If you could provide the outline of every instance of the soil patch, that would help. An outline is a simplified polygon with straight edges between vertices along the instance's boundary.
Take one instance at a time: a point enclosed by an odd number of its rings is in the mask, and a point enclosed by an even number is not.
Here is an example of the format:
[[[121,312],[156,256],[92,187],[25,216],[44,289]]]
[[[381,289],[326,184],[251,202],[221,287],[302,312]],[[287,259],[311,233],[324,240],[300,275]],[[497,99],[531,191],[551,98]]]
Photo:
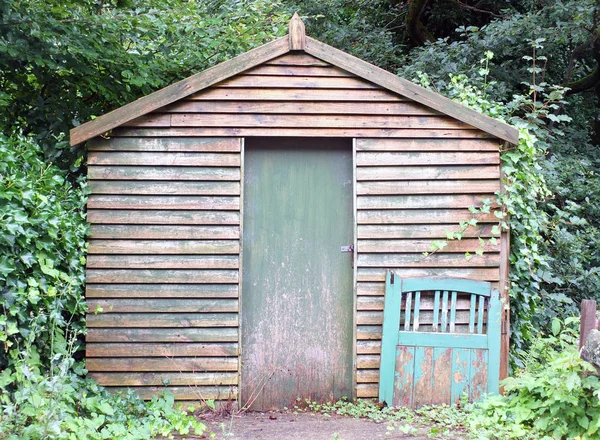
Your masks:
[[[256,439],[273,440],[295,440],[299,439],[316,440],[350,440],[407,439],[428,439],[429,428],[412,428],[408,434],[401,432],[400,427],[404,427],[403,423],[390,425],[390,422],[377,423],[367,419],[358,419],[335,415],[328,415],[317,413],[259,412],[246,412],[238,415],[228,416],[200,416],[210,431],[214,432],[216,440],[252,440]]]

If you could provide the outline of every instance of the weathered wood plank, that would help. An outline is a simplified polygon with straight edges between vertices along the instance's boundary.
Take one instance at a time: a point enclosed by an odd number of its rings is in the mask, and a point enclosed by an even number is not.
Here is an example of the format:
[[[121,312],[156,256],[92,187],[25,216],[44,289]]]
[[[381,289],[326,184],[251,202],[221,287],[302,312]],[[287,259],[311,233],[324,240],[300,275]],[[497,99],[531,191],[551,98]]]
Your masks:
[[[228,167],[240,166],[240,153],[217,153],[175,152],[114,152],[90,152],[88,155],[88,165],[133,165],[154,166],[158,165],[163,166],[205,166]]]
[[[316,58],[305,53],[290,53],[268,61],[264,64],[271,65],[280,65],[285,66],[289,65],[304,66],[330,66],[330,64]]]
[[[88,254],[196,254],[237,254],[240,250],[239,240],[105,240],[93,239],[89,241],[88,250]]]
[[[384,253],[407,252],[432,252],[434,242],[440,240],[411,239],[399,240],[361,240],[358,240],[358,253]],[[454,252],[474,252],[482,247],[478,239],[464,238],[461,240],[452,240],[446,241],[447,245],[441,250],[445,253]],[[484,252],[500,252],[500,244],[493,245],[486,241],[484,249]]]
[[[159,387],[135,387],[131,388],[142,400],[150,400],[153,396],[158,395],[167,389],[173,393],[176,401],[199,401],[205,404],[207,400],[233,400],[237,399],[238,390],[236,386],[224,386],[220,387],[202,386],[168,387],[161,386]],[[129,389],[122,387],[107,387],[108,392],[125,392]]]
[[[196,239],[240,239],[240,230],[239,226],[193,226],[171,225],[129,225],[91,224],[91,237],[94,239],[179,239],[183,240]]]
[[[234,372],[226,373],[222,372],[186,373],[112,373],[90,373],[89,376],[104,386],[166,386],[192,386],[215,385],[237,385],[237,374]]]
[[[98,137],[89,142],[88,147],[88,151],[137,151],[148,152],[152,151],[171,152],[241,152],[241,138],[158,138],[152,139],[130,138],[111,138],[107,139]],[[171,107],[166,107],[165,111]]]
[[[415,347],[398,346],[397,349],[396,356],[393,399],[393,405],[396,406],[412,407],[413,403],[413,387],[415,371],[415,367],[414,363],[415,357]]]
[[[238,299],[175,299],[171,298],[163,299],[146,299],[138,298],[134,299],[122,298],[117,299],[87,299],[88,312],[94,313],[98,308],[102,308],[102,313],[154,313],[158,312],[163,313],[205,313],[209,312],[214,313],[221,312],[238,313]]]
[[[359,239],[414,239],[418,238],[423,239],[429,238],[446,239],[446,232],[460,232],[460,225],[456,224],[443,224],[423,225],[419,224],[401,225],[391,225],[387,224],[375,225],[364,225],[360,224],[357,229],[357,235]],[[468,227],[463,233],[463,238],[472,238],[477,237],[488,238],[492,236],[492,231],[493,225],[487,224],[479,224],[477,225]]]
[[[355,77],[355,76],[339,68],[331,66],[320,66],[288,65],[280,65],[264,64],[244,72],[244,75],[277,76],[315,77]]]
[[[474,217],[480,223],[498,223],[498,219],[493,213],[485,214],[473,214],[466,209],[420,209],[416,210],[359,210],[357,214],[358,224],[365,224],[388,225],[394,224],[398,225],[431,224],[447,224],[454,224],[455,226],[462,221],[468,221]]]
[[[101,371],[112,372],[155,372],[159,371],[170,372],[183,372],[188,371],[192,372],[211,371],[237,371],[238,361],[236,357],[207,357],[203,358],[173,358],[169,359],[157,358],[116,358],[112,359],[94,358],[90,358],[86,360],[86,368],[91,372],[97,372]]]
[[[378,325],[372,325],[368,326],[364,325],[359,325],[361,326],[357,326],[356,332],[356,336],[357,340],[381,340],[382,330],[381,325],[377,326]]]
[[[98,343],[88,342],[86,345],[86,357],[105,357],[109,358],[120,357],[172,357],[235,356],[239,354],[238,343],[130,343]]]
[[[493,152],[357,152],[357,166],[388,166],[399,165],[403,166],[412,165],[476,165],[480,164],[484,165],[495,164],[499,164],[499,153]]]
[[[240,169],[236,167],[228,167],[224,168],[216,167],[177,167],[159,166],[155,167],[149,166],[88,166],[88,177],[90,181],[95,180],[163,180],[171,181],[175,180],[192,181],[239,181],[241,176]],[[128,138],[114,138],[117,139],[130,139]]]
[[[382,325],[383,321],[383,312],[363,311],[357,311],[356,314],[356,325],[365,325],[369,326],[374,325]]]
[[[377,398],[379,389],[378,384],[373,383],[367,384],[361,384],[356,385],[357,398]]]
[[[125,123],[130,120],[176,101],[198,91],[211,86],[223,80],[243,71],[284,54],[288,53],[289,49],[287,36],[281,38],[252,50],[232,59],[162,89],[115,110],[96,119],[71,130],[70,135],[70,145],[76,145]]]
[[[357,354],[380,354],[381,350],[381,341],[365,340],[358,340],[357,343]]]
[[[171,123],[171,114],[155,113],[150,113],[138,117],[126,123],[127,126],[137,126],[160,127],[170,127]]]
[[[331,115],[335,114],[348,115],[352,114],[365,115],[439,116],[440,114],[416,103],[399,101],[385,102],[360,102],[362,103],[335,101],[330,102],[314,101],[258,101],[181,101],[161,110],[166,112],[177,113],[223,113],[238,114],[242,113],[265,114],[322,114]],[[427,144],[423,143],[421,148],[427,152]]]
[[[431,404],[432,397],[436,390],[434,390],[432,386],[433,378],[433,353],[434,349],[430,347],[417,347],[415,351],[415,370],[413,390],[414,406],[418,408],[422,406]]]
[[[380,362],[380,355],[357,355],[357,369],[370,369],[379,368]]]
[[[357,297],[372,296],[384,296],[385,292],[385,283],[379,282],[362,282],[357,284]]]
[[[306,52],[316,57],[364,78],[368,78],[374,83],[380,86],[393,91],[477,127],[513,144],[518,143],[518,131],[513,127],[454,102],[439,94],[415,84],[357,58],[309,37],[306,37]]]
[[[240,195],[240,182],[206,181],[199,182],[187,181],[155,182],[151,181],[106,180],[108,181],[92,180],[88,183],[92,194],[135,195]]]
[[[403,128],[396,129],[392,128],[332,128],[328,127],[320,128],[303,127],[299,128],[289,127],[284,128],[270,127],[172,127],[168,129],[155,128],[155,129],[146,128],[114,129],[112,136],[167,137],[192,136],[240,136],[301,137],[351,137],[356,138],[367,137],[374,138],[378,137],[383,138],[490,138],[489,134],[475,130],[459,129],[433,129],[417,128],[413,129]]]
[[[356,102],[369,101],[405,101],[407,99],[382,89],[356,89],[352,90],[336,89],[287,88],[283,89],[271,88],[233,88],[213,87],[186,98],[192,100],[225,100],[242,101],[246,100],[277,101],[352,101]]]
[[[384,311],[384,299],[383,295],[379,296],[368,295],[366,296],[357,296],[356,302],[357,310],[360,311],[371,310]]]
[[[99,314],[87,314],[86,319],[87,329],[96,327],[105,328],[117,327],[120,328],[158,328],[162,327],[175,328],[199,328],[238,327],[238,313],[130,313],[101,313]]]
[[[367,180],[376,181],[407,180],[462,179],[500,179],[500,169],[498,165],[457,165],[455,166],[379,166],[357,167],[357,181]]]
[[[500,180],[451,180],[437,181],[394,181],[358,182],[356,186],[357,195],[399,195],[422,194],[470,194],[493,193],[500,190]]]
[[[239,257],[227,255],[219,256],[207,255],[102,255],[89,255],[87,261],[87,268],[95,268],[136,269],[239,269]]]
[[[448,348],[434,348],[433,364],[433,387],[436,391],[431,398],[431,403],[437,405],[441,405],[443,404],[450,405],[450,400],[452,383],[451,368],[451,359],[452,349]]]
[[[394,273],[398,276],[405,278],[414,277],[452,277],[488,281],[498,281],[499,277],[499,268],[479,268],[463,267],[459,268],[439,267],[431,268],[395,268]],[[362,282],[384,282],[387,270],[384,268],[370,268],[360,267],[357,273],[357,281]]]
[[[93,209],[148,209],[153,210],[158,209],[181,210],[239,210],[240,205],[240,201],[239,197],[197,196],[139,196],[97,195],[91,195],[88,200],[88,208]]]
[[[477,207],[482,205],[483,200],[495,198],[494,194],[474,194],[470,195],[462,194],[456,195],[428,195],[386,196],[357,196],[357,209],[421,209],[434,208],[449,209]]]
[[[450,118],[435,116],[404,116],[348,115],[333,115],[287,114],[283,115],[261,114],[237,114],[233,119],[230,114],[178,113],[172,115],[171,123],[173,127],[233,127],[288,128],[360,128],[371,129],[375,128],[406,129],[422,128],[427,129],[468,129],[469,127]],[[192,165],[208,165],[212,162],[207,159],[191,159],[187,162]],[[215,166],[225,166],[224,158],[211,158]],[[358,165],[366,165],[375,158],[360,158]],[[164,160],[159,163],[147,161],[133,164],[147,165],[164,164]],[[474,163],[499,163],[486,159],[478,158]],[[401,154],[403,153],[360,153],[372,155]],[[485,154],[493,155],[496,153],[469,153],[481,155]],[[391,165],[397,165],[399,160],[397,157]],[[375,165],[382,165],[381,161],[377,161]],[[116,166],[123,162],[115,162]],[[173,154],[186,154],[184,153],[169,153]],[[233,162],[230,166],[237,165]],[[427,164],[436,158],[432,158]],[[467,160],[461,157],[462,161]],[[182,160],[176,164],[180,164]]]
[[[462,254],[451,254],[435,253],[425,257],[420,254],[361,254],[359,253],[357,257],[357,267],[382,267],[389,268],[393,267],[404,268],[409,268],[426,267],[430,268],[451,267],[471,268],[478,267],[499,267],[500,261],[499,254],[484,254],[480,256],[474,256],[468,259]]]
[[[214,210],[198,211],[179,211],[175,210],[165,211],[139,210],[102,210],[88,209],[87,216],[88,223],[97,224],[138,224],[149,225],[153,224],[174,225],[240,225],[240,213],[237,211],[218,211]]]
[[[238,298],[238,288],[237,284],[136,284],[92,284],[88,283],[86,286],[86,297],[88,298]]]
[[[379,383],[379,369],[358,369],[357,372],[357,383],[361,384],[366,383]]]
[[[355,76],[338,78],[324,77],[310,77],[255,75],[246,75],[242,74],[218,83],[215,87],[228,88],[245,88],[249,87],[254,88],[308,88],[312,89],[316,88],[323,89],[380,89],[380,87],[368,81],[359,78]]]
[[[238,270],[160,270],[162,269],[150,270],[112,269],[89,269],[86,271],[88,283],[150,283],[154,284],[167,283],[185,283],[192,284],[201,283],[216,284],[220,283],[227,284],[238,282]]]
[[[449,151],[453,152],[464,151],[491,151],[498,152],[501,146],[501,142],[496,140],[471,140],[465,139],[447,140],[425,139],[427,140],[417,139],[358,139],[356,145],[357,151]]]
[[[86,342],[148,342],[152,343],[173,342],[238,342],[238,328],[177,328],[173,329],[157,328],[152,329],[144,328],[136,328],[132,329],[122,328],[91,328],[86,335]]]

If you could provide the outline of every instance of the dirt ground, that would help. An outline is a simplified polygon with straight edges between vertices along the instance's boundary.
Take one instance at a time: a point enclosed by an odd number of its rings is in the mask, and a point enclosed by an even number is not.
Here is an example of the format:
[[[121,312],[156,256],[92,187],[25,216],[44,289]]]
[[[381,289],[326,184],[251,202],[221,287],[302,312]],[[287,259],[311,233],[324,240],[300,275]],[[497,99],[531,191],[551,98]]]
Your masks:
[[[210,416],[203,421],[213,433],[216,440],[252,440],[256,439],[273,440],[295,440],[299,439],[316,440],[350,440],[407,439],[428,439],[429,428],[414,428],[401,424],[391,425],[387,422],[377,423],[364,419],[357,419],[334,415],[327,415],[311,413],[284,413],[272,412],[268,413],[248,412],[233,416]],[[459,436],[452,436],[457,439],[463,438]],[[403,428],[409,433],[402,433]],[[203,438],[211,438],[207,435]]]

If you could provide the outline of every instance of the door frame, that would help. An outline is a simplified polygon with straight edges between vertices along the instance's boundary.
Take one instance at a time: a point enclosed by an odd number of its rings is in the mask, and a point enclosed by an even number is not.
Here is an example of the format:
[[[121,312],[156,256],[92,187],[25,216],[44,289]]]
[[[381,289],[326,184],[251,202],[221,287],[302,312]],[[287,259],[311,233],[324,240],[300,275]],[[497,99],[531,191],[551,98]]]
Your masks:
[[[357,205],[356,172],[356,138],[352,138],[352,213],[353,223],[352,227],[353,235],[353,245],[354,253],[353,257],[352,302],[352,395],[352,399],[356,399],[357,395],[357,323],[357,241]],[[238,390],[237,401],[238,407],[241,407],[242,369],[242,356],[244,348],[242,341],[242,331],[243,319],[241,318],[243,305],[243,258],[244,252],[243,239],[244,227],[243,229],[244,209],[244,196],[245,158],[245,137],[241,137],[240,188],[240,236],[239,240],[240,244],[239,262],[238,289],[238,369],[237,373],[238,379]],[[266,136],[269,138],[277,138],[273,136]]]

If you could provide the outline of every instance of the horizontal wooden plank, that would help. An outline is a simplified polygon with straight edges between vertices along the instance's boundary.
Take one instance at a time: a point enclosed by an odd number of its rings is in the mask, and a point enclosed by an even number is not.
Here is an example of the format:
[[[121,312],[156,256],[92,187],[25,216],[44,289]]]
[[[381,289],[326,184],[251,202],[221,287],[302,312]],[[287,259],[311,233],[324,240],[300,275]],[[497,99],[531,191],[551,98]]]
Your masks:
[[[174,181],[166,182],[144,181],[112,180],[103,181],[97,180],[90,180],[89,185],[92,194],[113,194],[117,195],[121,194],[134,195],[240,195],[240,182],[208,181],[195,182],[193,181]]]
[[[297,88],[322,89],[380,89],[380,87],[372,83],[357,77],[336,78],[322,77],[273,76],[267,75],[263,76],[259,75],[244,75],[242,74],[223,81],[215,85],[215,87],[226,88],[289,88],[293,89]]]
[[[359,239],[390,239],[427,238],[446,239],[448,232],[460,232],[462,229],[459,224],[433,224],[426,225],[420,224],[398,225],[380,224],[382,225],[364,225],[360,224],[357,228],[357,235]],[[492,231],[493,225],[487,224],[479,224],[469,227],[463,231],[463,238],[469,238],[478,237],[487,238],[492,236]]]
[[[222,328],[92,328],[88,330],[86,337],[86,342],[109,342],[113,343],[120,342],[147,342],[151,343],[174,342],[180,343],[187,342],[238,342],[238,329],[233,327],[226,327]]]
[[[373,325],[382,325],[383,321],[383,311],[358,311],[356,314],[356,325],[366,325],[368,326]]]
[[[361,296],[357,296],[357,310],[360,311],[374,310],[379,311],[383,311],[384,307],[384,295],[379,296],[369,295],[364,296],[360,295]]]
[[[104,313],[86,315],[86,324],[88,329],[96,327],[107,328],[115,327],[122,328],[157,328],[164,327],[173,328],[238,327],[238,313],[118,313]]]
[[[239,352],[237,343],[132,343],[100,343],[88,342],[86,345],[86,357],[105,357],[109,358],[120,357],[174,357],[237,356]]]
[[[433,244],[440,241],[438,240],[414,239],[392,240],[387,240],[383,239],[377,240],[358,240],[358,253],[385,253],[408,252],[431,252],[435,249]],[[441,251],[445,253],[450,252],[469,252],[473,253],[482,247],[478,239],[470,238],[464,238],[461,240],[453,240],[445,241],[446,245]],[[483,248],[484,252],[500,252],[500,243],[493,245],[486,240]]]
[[[237,88],[213,87],[191,96],[185,99],[198,100],[231,100],[236,101],[254,100],[268,101],[270,100],[283,101],[353,101],[358,102],[369,101],[406,101],[406,99],[391,92],[381,89],[358,89],[348,90],[331,88],[327,89],[323,88],[255,88],[251,87],[243,88]]]
[[[239,282],[238,270],[160,270],[162,269],[150,270],[120,269],[89,269],[86,271],[88,283],[150,283],[154,284],[167,283],[180,283],[193,284],[200,283],[215,284],[222,283],[226,284]]]
[[[331,66],[329,64],[312,56],[302,52],[298,52],[296,53],[292,52],[281,56],[277,58],[268,61],[264,64],[271,65],[281,65],[285,66],[287,65],[310,66]]]
[[[495,152],[357,152],[356,157],[357,166],[390,166],[399,165],[404,166],[411,165],[479,165],[498,164],[500,160],[499,153]]]
[[[501,146],[501,142],[497,140],[477,140],[459,139],[455,140],[417,139],[358,139],[356,145],[357,151],[458,151],[488,151],[499,152]]]
[[[369,340],[362,340],[357,342],[357,354],[380,354],[381,350],[381,341]]]
[[[494,282],[499,280],[500,272],[498,268],[483,268],[463,267],[459,268],[441,267],[435,267],[431,268],[394,268],[394,273],[398,276],[406,278],[413,277],[452,277],[477,280]],[[382,268],[358,268],[357,281],[362,282],[384,282],[388,269]]]
[[[380,311],[384,311],[384,303],[385,283],[358,283],[357,310],[362,311],[370,310]],[[433,310],[435,302],[432,293],[422,292],[420,296],[420,304],[419,309],[423,311],[428,311]],[[457,299],[456,310],[470,310],[470,295],[466,294],[460,294]],[[405,297],[404,295],[401,307],[405,308]],[[414,309],[414,301],[410,309]]]
[[[192,373],[109,373],[90,373],[89,376],[95,380],[101,385],[106,386],[178,386],[237,385],[237,373],[233,372],[214,372]]]
[[[86,297],[89,298],[194,298],[238,298],[238,284],[92,284],[88,282],[86,285]]]
[[[356,191],[358,195],[399,195],[422,194],[449,194],[492,193],[500,191],[500,180],[434,180],[432,181],[379,181],[357,182],[356,187]]]
[[[370,325],[371,326],[364,325],[360,325],[356,327],[356,340],[381,340],[382,330],[382,326]]]
[[[370,296],[383,296],[385,293],[385,282],[358,282],[357,285],[357,296],[361,297]]]
[[[91,224],[91,238],[96,239],[178,239],[182,240],[199,239],[240,239],[240,230],[239,226],[206,226],[166,225],[121,225]]]
[[[374,254],[376,253],[363,254],[359,253],[357,257],[357,267],[364,267],[407,268],[426,267],[430,268],[445,267],[458,267],[463,268],[486,267],[499,267],[500,261],[500,257],[498,253],[485,253],[480,256],[472,256],[469,260],[462,254],[433,253],[426,257],[420,254]]]
[[[358,182],[366,180],[373,181],[417,180],[452,179],[500,179],[500,169],[499,165],[471,165],[439,166],[430,165],[426,166],[361,166],[356,168],[357,178]]]
[[[87,261],[87,268],[105,268],[128,269],[237,269],[239,266],[239,257],[227,255],[220,256],[206,255],[89,255]]]
[[[148,225],[152,224],[161,225],[239,225],[240,221],[240,213],[236,211],[201,210],[195,211],[168,210],[170,211],[154,210],[102,210],[88,209],[87,216],[88,223],[97,224],[141,224]]]
[[[460,194],[456,195],[416,195],[394,196],[358,196],[356,203],[358,209],[389,209],[393,210],[404,209],[429,209],[434,208],[449,209],[478,207],[482,205],[484,200],[492,200],[495,198],[494,194]]]
[[[185,402],[187,408],[187,401],[193,402],[195,407],[199,408],[200,404],[205,405],[208,400],[220,401],[227,400],[233,400],[237,399],[238,391],[236,386],[223,386],[219,387],[203,386],[191,386],[179,387],[171,386],[167,388],[161,387],[130,387],[142,400],[151,400],[153,396],[161,394],[167,389],[173,394],[176,401]],[[108,392],[119,393],[128,391],[128,388],[118,387],[107,387]]]
[[[184,152],[139,152],[90,152],[88,155],[88,165],[132,165],[155,166],[199,166],[236,167],[240,165],[240,153],[206,153]]]
[[[169,127],[171,124],[171,115],[162,113],[148,113],[126,122],[124,125],[129,126],[139,126],[162,127]]]
[[[357,369],[372,369],[379,368],[380,359],[380,355],[357,355]]]
[[[359,210],[357,214],[358,224],[397,225],[443,224],[445,228],[447,223],[456,225],[460,222],[469,220],[474,218],[480,223],[493,223],[497,224],[500,220],[493,213],[485,214],[473,214],[467,209],[417,209],[413,210]]]
[[[154,137],[158,136],[165,137],[194,136],[239,136],[300,137],[352,137],[356,138],[367,137],[396,138],[490,138],[489,134],[477,130],[459,129],[432,129],[418,128],[414,129],[402,128],[397,129],[391,128],[332,128],[328,127],[320,128],[302,127],[298,128],[290,127],[283,128],[271,127],[172,127],[164,129],[158,128],[117,129],[113,130],[113,136],[143,137],[148,136]]]
[[[379,383],[379,369],[359,369],[357,372],[357,384],[372,383]]]
[[[239,240],[112,240],[90,239],[88,246],[88,254],[175,254],[179,255],[184,254],[238,254],[240,249]]]
[[[427,116],[441,115],[437,112],[433,111],[422,105],[411,102],[394,101],[390,102],[363,102],[359,103],[338,101],[329,102],[315,101],[258,101],[181,101],[161,110],[166,112],[177,113],[212,113],[239,114],[243,113],[258,114],[292,114],[352,115],[374,115],[385,116],[393,115],[416,116]]]
[[[130,138],[104,138],[96,137],[88,143],[88,151],[143,151],[148,152],[152,151],[169,152],[241,152],[241,138],[156,138],[152,139]]]
[[[379,390],[379,385],[370,383],[368,384],[364,384],[360,383],[362,384],[357,384],[356,388],[357,398],[377,398]]]
[[[334,66],[292,65],[276,65],[264,64],[251,69],[244,72],[244,75],[277,76],[315,77],[355,77],[355,75]]]
[[[97,180],[145,180],[178,181],[239,181],[241,174],[239,167],[191,167],[147,166],[114,166],[106,165],[96,166],[90,165],[88,168],[88,178],[90,181]],[[128,138],[114,138],[117,139],[130,139]]]
[[[88,208],[93,209],[149,209],[154,210],[158,209],[181,210],[239,210],[240,206],[240,201],[239,197],[190,196],[147,196],[91,195],[88,200]]]
[[[175,299],[171,298],[161,299],[150,299],[138,298],[134,299],[124,298],[115,298],[111,299],[87,299],[88,310],[93,313],[100,307],[103,313],[153,313],[157,312],[166,313],[176,313],[223,312],[238,313],[238,299]]]
[[[301,128],[305,127],[314,128],[367,128],[414,129],[418,128],[431,129],[468,129],[469,127],[462,123],[444,116],[387,116],[365,115],[288,114],[284,115],[260,114],[236,114],[235,118],[229,114],[177,113],[172,115],[171,126],[176,127],[246,127]],[[222,160],[214,158],[214,166],[225,166]],[[489,154],[493,157],[494,153],[437,153],[441,154]],[[394,154],[407,154],[405,153],[360,153],[373,155]],[[357,164],[362,165],[368,165],[361,159]],[[191,165],[206,165],[210,163],[195,163]],[[399,164],[397,159],[389,165]],[[475,163],[498,163],[488,161]],[[145,162],[144,164],[165,164]],[[182,153],[162,153],[166,154],[184,154]],[[380,161],[375,165],[382,165]],[[367,160],[374,161],[373,157]],[[479,161],[486,160],[478,158]],[[414,164],[423,164],[418,162]]]
[[[237,357],[221,357],[187,358],[182,358],[116,358],[112,359],[96,358],[90,358],[86,360],[86,368],[91,372],[103,371],[112,372],[146,372],[155,372],[159,371],[170,372],[184,372],[188,371],[192,372],[211,371],[237,371],[238,361]]]

